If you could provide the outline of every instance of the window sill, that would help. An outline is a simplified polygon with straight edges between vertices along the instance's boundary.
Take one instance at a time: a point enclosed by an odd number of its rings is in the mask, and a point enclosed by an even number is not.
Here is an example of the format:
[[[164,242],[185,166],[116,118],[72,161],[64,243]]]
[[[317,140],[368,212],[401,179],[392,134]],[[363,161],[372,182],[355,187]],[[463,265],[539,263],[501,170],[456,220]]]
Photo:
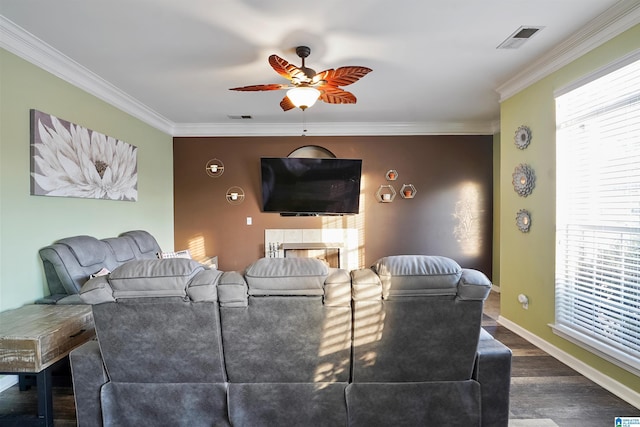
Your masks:
[[[637,376],[640,376],[640,359],[635,358],[614,348],[605,345],[595,340],[587,335],[562,325],[556,324],[548,324],[552,329],[553,333],[566,340],[588,351]]]

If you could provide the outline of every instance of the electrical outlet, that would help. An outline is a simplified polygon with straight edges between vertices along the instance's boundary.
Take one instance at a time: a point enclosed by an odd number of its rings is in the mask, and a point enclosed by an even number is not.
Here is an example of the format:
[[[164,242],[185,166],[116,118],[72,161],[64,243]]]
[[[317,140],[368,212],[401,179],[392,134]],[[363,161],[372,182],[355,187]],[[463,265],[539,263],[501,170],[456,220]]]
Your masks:
[[[252,225],[252,217],[246,217],[246,224],[248,225]]]

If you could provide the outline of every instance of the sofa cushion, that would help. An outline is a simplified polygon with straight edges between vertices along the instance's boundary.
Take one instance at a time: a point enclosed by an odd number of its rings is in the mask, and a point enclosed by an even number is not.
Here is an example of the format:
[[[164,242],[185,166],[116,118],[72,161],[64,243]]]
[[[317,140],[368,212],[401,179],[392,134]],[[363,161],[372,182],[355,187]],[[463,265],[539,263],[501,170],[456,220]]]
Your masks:
[[[365,269],[351,270],[352,292],[352,297],[354,301],[371,300],[382,300],[382,284],[380,278],[373,270],[367,268]]]
[[[342,269],[332,269],[324,284],[324,297],[323,301],[325,306],[337,306],[350,307],[351,303],[351,278],[348,271]]]
[[[203,383],[224,382],[226,378],[220,332],[220,321],[217,304],[208,302],[195,303],[178,298],[152,298],[119,301],[92,306],[96,333],[100,345],[105,368],[111,381],[118,382],[147,383]]]
[[[440,256],[410,255],[382,257],[371,268],[381,277],[383,298],[387,299],[391,298],[433,295],[456,295],[458,283],[462,274],[462,268],[452,259]]]
[[[107,249],[105,243],[93,237],[81,235],[83,236],[78,236],[61,239],[55,242],[67,246],[78,262],[80,266],[85,267],[92,266],[98,264],[104,263],[106,259]]]
[[[245,277],[249,290],[249,295],[324,295],[324,283],[329,273],[328,267],[319,260],[311,258],[262,258],[249,266],[245,272]]]
[[[157,258],[157,253],[161,251],[161,250],[156,240],[149,232],[142,230],[131,230],[133,231],[128,231],[121,234],[118,236],[130,240],[137,259],[148,259]]]
[[[351,308],[347,306],[330,307],[323,304],[321,296],[251,296],[247,308],[223,306],[220,307],[222,329],[227,373],[231,382],[259,382],[263,383],[278,382],[282,383],[348,381],[351,352]]]
[[[248,301],[247,284],[243,277],[239,272],[223,272],[218,285],[218,292],[219,302],[221,307],[247,307]]]
[[[102,239],[111,249],[117,262],[121,264],[128,261],[135,259],[135,255],[128,238],[116,237],[114,238],[108,238]]]
[[[458,284],[458,298],[464,300],[480,300],[484,301],[488,296],[491,290],[492,284],[491,282],[485,274],[477,270],[469,269],[462,269],[462,273],[461,278]]]
[[[195,302],[216,302],[218,298],[217,284],[223,275],[222,271],[206,269],[195,261],[183,259],[171,259],[169,260],[134,260],[119,267],[109,274],[92,278],[85,283],[80,291],[80,297],[84,303],[93,304],[98,304],[115,301],[123,298],[188,297]]]
[[[188,282],[187,289],[187,293],[191,300],[195,302],[214,302],[218,301],[217,284],[224,273],[218,270],[213,270],[205,269],[200,271]]]
[[[165,260],[153,259],[147,260],[135,260],[125,264],[113,270],[109,276],[109,283],[113,291],[113,295],[116,299],[123,298],[171,296],[185,297],[187,285],[191,279],[205,268],[195,261],[184,259],[169,259]]]
[[[113,294],[113,290],[109,284],[107,276],[97,276],[87,281],[82,287],[79,294],[80,299],[83,303],[92,305],[115,301]]]

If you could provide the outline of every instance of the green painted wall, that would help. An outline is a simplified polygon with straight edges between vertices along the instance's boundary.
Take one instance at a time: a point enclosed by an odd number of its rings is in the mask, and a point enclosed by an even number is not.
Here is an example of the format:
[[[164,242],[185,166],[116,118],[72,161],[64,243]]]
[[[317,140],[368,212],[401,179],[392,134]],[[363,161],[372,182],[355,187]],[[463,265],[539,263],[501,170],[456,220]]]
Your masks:
[[[491,279],[494,286],[500,288],[500,258],[498,255],[500,252],[500,220],[501,216],[500,207],[500,192],[501,188],[500,169],[500,156],[501,136],[500,132],[493,135],[493,242],[492,271],[492,275]]]
[[[605,361],[553,334],[549,324],[554,323],[555,209],[555,106],[553,92],[640,47],[640,26],[636,26],[506,100],[501,104],[501,131],[502,139],[500,151],[500,251],[493,256],[499,256],[501,299],[501,315],[511,321],[635,391],[640,393],[640,378]],[[527,163],[535,170],[536,184],[532,194],[525,198],[518,195],[511,184],[513,170],[519,163]],[[524,150],[518,149],[513,142],[513,136],[520,125],[528,125],[532,131],[532,143]],[[515,214],[522,208],[529,209],[532,217],[530,233],[520,233],[515,224]],[[528,295],[530,302],[528,310],[524,310],[516,300],[519,293]]]
[[[124,231],[135,229],[146,229],[155,235],[163,249],[173,250],[173,190],[172,137],[153,128],[125,113],[8,52],[0,48],[0,310],[15,308],[48,294],[38,253],[38,249],[64,237],[85,234],[101,238],[115,236]],[[30,124],[29,111],[33,108],[138,146],[138,202],[132,202],[37,196],[30,196]]]

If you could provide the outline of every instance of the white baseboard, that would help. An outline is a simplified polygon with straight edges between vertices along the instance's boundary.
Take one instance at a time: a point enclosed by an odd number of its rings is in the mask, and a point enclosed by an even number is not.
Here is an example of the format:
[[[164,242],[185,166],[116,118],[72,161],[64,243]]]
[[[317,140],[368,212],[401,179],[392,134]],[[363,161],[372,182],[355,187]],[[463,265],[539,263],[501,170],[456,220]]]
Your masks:
[[[7,375],[3,376],[0,376],[0,393],[18,383],[18,376],[16,375]]]
[[[497,292],[495,293],[500,293],[500,286],[498,286],[494,284],[492,284],[492,291]]]
[[[547,353],[578,372],[610,392],[637,408],[640,408],[640,393],[637,392],[597,370],[573,356],[525,329],[513,322],[499,315],[498,323],[520,336]]]

